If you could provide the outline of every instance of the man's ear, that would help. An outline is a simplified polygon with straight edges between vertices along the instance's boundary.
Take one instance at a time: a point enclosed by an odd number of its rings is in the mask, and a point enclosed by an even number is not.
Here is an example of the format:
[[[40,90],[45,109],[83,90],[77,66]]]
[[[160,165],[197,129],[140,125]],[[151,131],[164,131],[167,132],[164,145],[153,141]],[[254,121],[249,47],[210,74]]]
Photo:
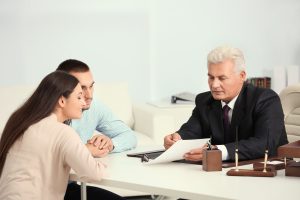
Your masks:
[[[245,80],[246,82],[246,72],[245,71],[241,71],[240,74],[240,76],[244,83]]]
[[[62,96],[61,96],[58,101],[58,105],[63,108],[64,106],[65,108],[66,99]]]

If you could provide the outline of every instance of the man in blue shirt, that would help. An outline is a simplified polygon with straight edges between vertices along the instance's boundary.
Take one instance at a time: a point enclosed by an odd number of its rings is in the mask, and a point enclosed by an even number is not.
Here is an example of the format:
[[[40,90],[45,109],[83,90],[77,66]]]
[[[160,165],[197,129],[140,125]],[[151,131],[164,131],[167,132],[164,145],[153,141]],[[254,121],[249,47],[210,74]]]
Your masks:
[[[70,124],[76,131],[94,157],[103,157],[112,152],[119,152],[135,148],[136,147],[137,141],[135,134],[125,123],[120,120],[112,113],[110,109],[97,99],[93,101],[94,83],[93,77],[88,65],[78,60],[70,59],[60,64],[57,69],[69,73],[78,79],[82,88],[86,105],[81,119],[71,121]],[[69,183],[66,193],[65,199],[80,199],[80,186],[75,183]],[[88,199],[102,199],[105,193],[110,193],[107,191],[99,188],[91,187],[87,187],[87,195]],[[101,133],[94,135],[95,130]]]
[[[109,108],[104,105],[101,101],[97,99],[93,101],[94,84],[94,80],[91,72],[88,66],[84,63],[80,61],[72,59],[70,59],[61,63],[57,69],[67,72],[76,77],[79,81],[82,87],[86,104],[83,114],[81,119],[76,120],[72,120],[70,124],[77,132],[83,141],[95,157],[103,157],[110,152],[119,152],[135,148],[137,142],[136,137],[134,133],[124,122],[120,120],[113,114]],[[98,134],[94,135],[95,130],[103,134]],[[92,147],[97,147],[96,149]]]

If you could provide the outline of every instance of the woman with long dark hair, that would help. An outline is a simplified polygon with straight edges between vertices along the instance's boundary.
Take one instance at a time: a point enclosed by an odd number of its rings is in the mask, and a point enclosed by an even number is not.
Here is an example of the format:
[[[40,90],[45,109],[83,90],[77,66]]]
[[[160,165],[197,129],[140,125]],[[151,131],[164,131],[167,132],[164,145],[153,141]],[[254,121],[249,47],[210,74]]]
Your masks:
[[[67,120],[80,118],[82,113],[82,109],[85,104],[83,99],[81,86],[76,78],[62,71],[56,71],[46,76],[41,82],[35,91],[24,104],[13,113],[8,120],[2,134],[0,142],[0,199],[63,199],[67,184],[70,168],[74,169],[79,176],[84,179],[101,179],[104,166],[95,160],[72,128],[63,123]]]

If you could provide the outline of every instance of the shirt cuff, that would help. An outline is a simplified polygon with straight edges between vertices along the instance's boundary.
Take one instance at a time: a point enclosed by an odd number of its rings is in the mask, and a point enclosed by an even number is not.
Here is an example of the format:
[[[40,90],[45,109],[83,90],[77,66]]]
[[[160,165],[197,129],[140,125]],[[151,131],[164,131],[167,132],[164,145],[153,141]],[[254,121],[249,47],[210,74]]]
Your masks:
[[[111,153],[115,153],[120,152],[120,151],[118,147],[119,145],[117,141],[116,141],[112,138],[111,137],[112,143],[114,147],[112,151],[109,152]]]
[[[224,146],[226,145],[215,145],[217,146],[220,151],[221,149],[222,155],[222,160],[228,160],[229,158],[228,152],[226,147]]]

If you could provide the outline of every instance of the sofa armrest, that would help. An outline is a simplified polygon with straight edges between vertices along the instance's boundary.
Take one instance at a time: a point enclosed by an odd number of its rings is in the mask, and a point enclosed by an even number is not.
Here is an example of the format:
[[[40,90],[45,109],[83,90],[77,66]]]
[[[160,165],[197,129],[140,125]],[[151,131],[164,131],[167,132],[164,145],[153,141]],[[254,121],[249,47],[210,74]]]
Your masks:
[[[134,124],[134,130],[138,132],[142,133],[148,136],[155,141],[156,144],[163,144],[163,139],[166,135],[174,132],[178,130],[182,124],[186,122],[191,115],[192,111],[194,107],[193,105],[179,106],[174,106],[165,108],[161,108],[148,104],[133,104],[133,114],[135,123]]]

